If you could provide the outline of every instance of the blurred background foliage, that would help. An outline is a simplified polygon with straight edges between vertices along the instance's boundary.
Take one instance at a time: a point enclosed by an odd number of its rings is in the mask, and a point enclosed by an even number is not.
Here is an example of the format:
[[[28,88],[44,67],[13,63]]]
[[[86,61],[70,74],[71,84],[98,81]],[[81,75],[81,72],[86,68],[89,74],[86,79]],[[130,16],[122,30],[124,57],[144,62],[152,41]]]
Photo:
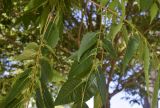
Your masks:
[[[133,99],[129,97],[123,97],[131,102],[141,104],[145,108],[154,108],[157,101],[157,95],[159,87],[159,76],[158,76],[160,48],[160,2],[157,0],[75,0],[0,0],[0,89],[0,94],[1,106],[5,108],[16,108],[29,107],[32,103],[39,108],[52,108],[57,105],[70,104],[74,108],[86,108],[87,106],[85,102],[94,96],[95,103],[94,104],[95,108],[99,108],[103,107],[110,108],[110,99],[118,93],[124,91],[130,95],[139,95],[140,99]],[[145,105],[150,103],[150,107]]]

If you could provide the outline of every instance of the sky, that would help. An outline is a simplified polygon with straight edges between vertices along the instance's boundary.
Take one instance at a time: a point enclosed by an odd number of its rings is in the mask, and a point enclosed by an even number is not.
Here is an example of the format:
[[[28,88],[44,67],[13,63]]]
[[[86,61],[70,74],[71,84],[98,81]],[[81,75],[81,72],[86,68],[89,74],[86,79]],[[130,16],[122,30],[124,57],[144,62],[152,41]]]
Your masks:
[[[119,93],[112,98],[111,101],[111,107],[109,108],[121,108],[119,107],[124,108],[141,108],[143,107],[137,104],[133,104],[135,105],[128,104],[130,103],[124,99],[120,99],[125,96],[125,93],[123,92],[121,92]],[[93,98],[91,98],[87,103],[87,105],[90,107],[88,108],[93,108]],[[160,107],[160,103],[159,101],[159,105]]]

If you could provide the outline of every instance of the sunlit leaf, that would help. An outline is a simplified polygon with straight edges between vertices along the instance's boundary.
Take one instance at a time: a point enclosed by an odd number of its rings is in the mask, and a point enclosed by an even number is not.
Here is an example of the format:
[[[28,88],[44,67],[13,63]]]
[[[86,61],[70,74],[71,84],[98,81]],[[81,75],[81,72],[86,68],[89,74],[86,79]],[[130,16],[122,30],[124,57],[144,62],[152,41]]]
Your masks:
[[[156,16],[158,11],[158,7],[156,3],[155,3],[151,6],[150,11],[150,15],[151,19],[150,22],[151,24],[153,20]]]
[[[102,102],[100,94],[97,94],[94,98],[94,108],[102,108],[103,104],[102,106]]]
[[[102,6],[106,6],[106,4],[107,4],[109,0],[98,0]]]
[[[112,42],[115,38],[117,34],[121,29],[123,25],[123,23],[121,22],[118,24],[112,24],[110,31],[108,35],[108,38],[112,40]]]

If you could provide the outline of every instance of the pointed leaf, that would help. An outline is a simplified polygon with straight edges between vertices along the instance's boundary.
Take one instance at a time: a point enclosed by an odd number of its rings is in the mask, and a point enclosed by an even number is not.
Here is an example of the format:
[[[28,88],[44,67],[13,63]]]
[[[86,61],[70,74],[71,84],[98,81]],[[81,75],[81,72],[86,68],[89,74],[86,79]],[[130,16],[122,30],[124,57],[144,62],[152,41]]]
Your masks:
[[[26,11],[30,11],[34,9],[38,8],[44,4],[45,3],[47,2],[44,0],[30,0],[28,4],[25,8],[24,10]]]
[[[149,95],[149,68],[150,62],[149,49],[147,45],[147,43],[145,43],[144,46],[144,68],[145,76],[145,80],[147,88],[147,91]]]
[[[37,43],[33,42],[31,42],[27,44],[25,48],[25,49],[29,49],[27,50],[31,49],[37,51],[39,47]]]
[[[53,70],[51,66],[50,61],[46,58],[44,57],[40,59],[41,71],[41,77],[43,81],[44,79],[45,83],[47,81],[51,81],[53,77]]]
[[[45,38],[46,43],[50,46],[54,48],[57,44],[59,40],[59,31],[57,27],[54,23],[55,22],[50,22],[48,28],[47,26],[47,31],[46,29],[44,40]]]
[[[117,56],[117,54],[114,47],[113,48],[112,42],[106,39],[104,39],[103,42],[103,46],[105,50],[109,52],[112,58],[116,58]]]
[[[73,95],[72,97],[73,93],[77,90],[77,88],[81,86],[82,82],[80,79],[71,79],[66,82],[64,84],[59,92],[57,97],[55,101],[55,105],[61,105],[69,103],[73,101],[74,99]]]
[[[86,76],[90,71],[92,67],[93,62],[92,59],[94,58],[90,57],[86,57],[88,58],[84,58],[82,61],[78,62],[76,60],[73,64],[69,73],[69,78],[71,77],[75,78],[73,77],[76,77],[80,78]]]
[[[18,96],[21,96],[22,91],[26,88],[30,81],[30,80],[29,76],[31,72],[31,69],[27,69],[26,71],[25,69],[25,73],[24,71],[16,81],[13,86],[8,95],[6,98],[6,104],[5,105],[7,106],[11,104],[12,102],[12,101],[16,100]],[[14,104],[15,105],[19,102],[15,103]],[[14,107],[13,105],[11,106]]]
[[[79,62],[80,58],[84,53],[85,52],[94,45],[96,44],[97,40],[97,36],[95,32],[90,32],[86,34],[85,34],[82,39],[79,50],[78,51],[78,60]]]
[[[130,37],[130,39],[127,46],[126,52],[123,59],[122,64],[122,74],[124,72],[127,65],[133,56],[136,52],[139,45],[139,39],[138,38],[140,37],[136,36],[132,37],[134,36]]]
[[[151,6],[150,11],[150,15],[151,19],[150,22],[151,24],[153,20],[156,16],[158,11],[158,7],[156,3],[155,3]]]
[[[106,87],[106,80],[104,74],[100,74],[99,71],[96,75],[97,84],[99,93],[100,93],[100,95],[103,105],[106,105],[106,98],[107,94]]]
[[[34,59],[37,53],[37,52],[31,49],[27,49],[23,51],[22,54],[19,55],[14,58],[17,60],[27,60]]]
[[[111,39],[113,41],[115,38],[117,34],[121,29],[123,25],[123,23],[121,22],[118,24],[112,24],[110,31],[108,35],[109,39]]]
[[[96,94],[98,95],[94,96],[94,108],[102,108],[103,104],[102,106],[102,102],[100,94]]]

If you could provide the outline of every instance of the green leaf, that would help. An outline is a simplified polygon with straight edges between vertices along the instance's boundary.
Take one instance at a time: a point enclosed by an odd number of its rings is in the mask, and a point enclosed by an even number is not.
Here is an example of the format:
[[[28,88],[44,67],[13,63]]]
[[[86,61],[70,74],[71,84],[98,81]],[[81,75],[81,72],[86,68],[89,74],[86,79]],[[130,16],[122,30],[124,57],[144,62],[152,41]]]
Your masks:
[[[53,48],[56,46],[60,38],[59,37],[59,29],[58,28],[53,21],[51,22],[49,22],[49,24],[45,33],[45,34],[44,38],[47,44]]]
[[[112,44],[112,42],[106,39],[104,39],[103,42],[103,46],[105,50],[109,52],[112,58],[116,58],[117,56],[116,50],[115,49]]]
[[[127,65],[133,56],[135,54],[137,49],[138,49],[139,43],[139,37],[137,36],[132,37],[134,36],[130,37],[127,47],[126,52],[123,59],[122,64],[122,74],[124,72]]]
[[[45,106],[42,95],[40,89],[37,89],[36,92],[36,104],[37,108],[45,108]]]
[[[44,0],[30,0],[26,7],[23,9],[26,11],[31,11],[31,10],[39,8],[41,6],[47,2]]]
[[[15,57],[16,60],[27,60],[34,59],[37,54],[37,52],[38,48],[39,48],[37,43],[34,42],[28,43],[26,47],[25,47],[23,52],[21,52],[23,53]]]
[[[147,88],[148,96],[149,94],[149,70],[150,60],[149,49],[147,45],[147,43],[145,43],[144,46],[144,53],[143,57],[144,55],[143,61],[144,59],[144,66],[145,80]]]
[[[43,97],[46,108],[54,108],[54,104],[53,100],[52,95],[49,91],[49,90],[46,85],[47,84],[44,84],[42,83]]]
[[[86,34],[85,34],[82,39],[79,50],[78,51],[78,61],[79,61],[81,57],[84,53],[85,52],[94,45],[96,44],[97,40],[97,34],[94,32],[90,32]]]
[[[86,76],[90,71],[92,67],[93,63],[92,59],[93,61],[93,57],[88,57],[86,58],[85,58],[79,62],[78,61],[74,61],[74,63],[72,65],[71,69],[69,73],[69,77],[68,75],[69,79],[70,77],[75,78],[76,77],[81,78]]]
[[[41,28],[40,26],[41,30],[42,31],[46,24],[46,22],[49,22],[47,21],[48,15],[51,15],[49,14],[50,10],[49,7],[45,7],[45,9],[44,7],[41,15],[41,17],[40,21],[41,19],[40,24]]]
[[[79,103],[73,103],[75,104],[71,107],[74,108],[80,108],[81,105],[82,107],[83,108],[89,108],[87,104],[85,103],[81,104],[83,103],[77,102]]]
[[[148,10],[151,6],[153,2],[153,0],[140,0],[139,2],[141,10],[143,11]]]
[[[117,34],[121,29],[123,25],[123,23],[121,22],[118,24],[112,24],[110,31],[108,35],[108,38],[112,40],[112,42],[115,38]]]
[[[152,107],[150,108],[157,108],[158,96],[159,89],[160,85],[159,86],[160,82],[160,69],[159,67],[157,78],[154,85],[154,91],[152,99]]]
[[[153,20],[156,16],[158,11],[158,7],[156,3],[155,3],[151,6],[150,11],[150,15],[151,19],[150,22],[151,24]]]
[[[23,51],[22,54],[19,55],[14,58],[17,60],[30,60],[35,58],[37,53],[37,52],[31,49],[27,49]]]
[[[107,94],[106,87],[106,82],[105,75],[103,74],[99,74],[101,73],[97,72],[96,77],[97,82],[98,90],[99,91],[102,102],[103,105],[106,105],[106,98]]]
[[[41,76],[42,80],[46,81],[44,82],[51,81],[53,77],[53,70],[49,60],[46,58],[44,57],[40,59],[41,71]]]
[[[123,26],[122,29],[122,35],[126,44],[128,43],[129,37],[129,36],[126,26]]]
[[[96,94],[98,95],[94,96],[94,108],[102,108],[103,104],[102,106],[102,102],[100,94]]]
[[[81,86],[82,82],[82,80],[78,79],[70,79],[66,82],[65,82],[58,94],[58,95],[55,101],[55,105],[60,105],[67,104],[74,101],[74,98],[73,93],[76,92],[77,89]]]
[[[108,0],[98,0],[102,6],[106,6],[106,4],[110,1]]]
[[[37,51],[39,47],[38,44],[34,42],[31,42],[27,44],[25,48],[26,49],[30,50],[31,49]]]
[[[62,81],[66,81],[65,80],[64,76],[60,74],[60,73],[55,70],[53,70],[53,76],[52,81],[58,83]]]
[[[27,87],[30,82],[30,80],[29,76],[31,72],[32,69],[28,69],[24,71],[15,82],[7,97],[6,96],[6,101],[5,105],[8,106],[10,106],[11,103],[16,100],[20,98],[21,98],[22,94],[22,91],[27,88]],[[14,105],[13,103],[12,108],[17,104],[20,102],[14,102]]]

